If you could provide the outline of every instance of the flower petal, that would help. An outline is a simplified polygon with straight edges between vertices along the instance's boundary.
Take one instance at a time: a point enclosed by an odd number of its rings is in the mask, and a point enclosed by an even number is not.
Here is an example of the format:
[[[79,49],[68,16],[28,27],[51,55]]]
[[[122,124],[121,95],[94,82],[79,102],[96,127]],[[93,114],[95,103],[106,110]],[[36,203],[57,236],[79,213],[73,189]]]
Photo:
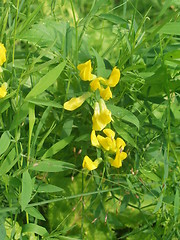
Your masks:
[[[96,91],[97,89],[101,89],[101,86],[98,78],[95,78],[95,79],[91,81],[90,86],[92,90],[92,91]]]
[[[118,150],[115,157],[115,160],[110,159],[111,166],[115,167],[116,168],[120,168],[122,166],[122,162],[126,157],[127,159],[127,154],[125,152],[121,152]]]
[[[116,141],[116,145],[118,149],[122,149],[123,150],[126,145],[126,144],[123,139],[119,138],[117,138]]]
[[[94,130],[92,130],[91,135],[91,142],[92,146],[99,147],[100,147],[100,145],[97,138]]]
[[[80,107],[84,102],[90,95],[90,93],[86,93],[81,96],[76,98],[73,98],[68,101],[64,103],[64,109],[71,111],[72,111]]]
[[[108,137],[112,139],[114,139],[115,135],[115,132],[111,129],[107,128],[103,130],[104,134]]]
[[[83,160],[83,162],[82,167],[87,169],[91,171],[92,170],[96,169],[98,167],[99,163],[98,159],[97,161],[96,159],[94,162],[86,155]]]
[[[120,79],[120,71],[121,70],[117,69],[117,67],[114,67],[109,78],[106,83],[109,87],[115,87],[118,83]]]
[[[95,107],[94,114],[92,118],[93,126],[93,130],[97,131],[101,131],[102,129],[106,127],[107,124],[111,122],[112,118],[111,117],[111,113],[107,108],[103,99],[100,99],[99,103],[97,102],[95,103]]]
[[[112,99],[112,93],[109,86],[105,89],[103,88],[100,89],[100,96],[106,101],[110,99],[111,97]]]
[[[7,83],[3,83],[0,88],[0,98],[4,98],[7,94]]]
[[[82,80],[87,81],[88,81],[92,80],[94,76],[91,74],[92,70],[93,70],[91,66],[91,60],[90,60],[86,62],[78,65],[77,68],[79,71],[80,69],[80,74],[79,74]]]
[[[5,49],[4,44],[0,43],[0,66],[2,66],[5,61],[6,63],[6,47]]]

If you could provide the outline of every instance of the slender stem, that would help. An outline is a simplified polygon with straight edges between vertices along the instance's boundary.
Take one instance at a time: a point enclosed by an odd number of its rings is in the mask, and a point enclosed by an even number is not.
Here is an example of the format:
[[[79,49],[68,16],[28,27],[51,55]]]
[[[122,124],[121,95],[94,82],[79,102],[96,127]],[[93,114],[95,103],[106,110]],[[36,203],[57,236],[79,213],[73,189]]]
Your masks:
[[[17,8],[15,22],[14,30],[14,34],[13,38],[14,36],[13,41],[13,47],[12,60],[13,66],[14,68],[14,63],[15,49],[15,41],[16,35],[17,21],[18,16],[19,4],[19,0],[17,0]]]
[[[76,67],[78,63],[78,47],[79,49],[78,40],[78,24],[76,19],[75,12],[73,4],[73,2],[74,1],[70,0],[72,10],[73,16],[75,27],[76,41],[76,46],[75,61],[76,61],[75,63]]]

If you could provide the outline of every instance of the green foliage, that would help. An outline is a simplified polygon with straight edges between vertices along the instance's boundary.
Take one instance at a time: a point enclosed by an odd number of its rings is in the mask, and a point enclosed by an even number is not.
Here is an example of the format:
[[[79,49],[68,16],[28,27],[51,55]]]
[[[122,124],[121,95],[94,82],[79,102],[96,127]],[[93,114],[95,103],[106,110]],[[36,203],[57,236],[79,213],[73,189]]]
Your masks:
[[[180,154],[179,150],[180,138],[180,52],[179,48],[180,22],[179,14],[180,6],[179,1],[174,0],[158,1],[124,1],[96,0],[90,1],[36,0],[2,0],[0,4],[0,40],[6,48],[7,61],[0,67],[0,84],[7,82],[7,95],[0,99],[0,234],[1,240],[16,239],[122,239],[180,239],[180,198],[179,194],[180,170]],[[90,139],[94,102],[101,98],[98,90],[85,101],[81,107],[70,112],[63,108],[64,103],[71,98],[81,96],[90,90],[89,83],[81,80],[76,66],[91,59],[94,74],[108,79],[114,66],[121,70],[120,82],[112,90],[112,98],[106,104],[112,115],[113,120],[109,125],[116,133],[116,137],[122,137],[126,143],[125,151],[128,155],[120,169],[113,168],[108,161],[104,161],[106,152],[92,146]],[[83,158],[87,155],[93,159],[103,158],[98,168],[92,171],[85,171],[82,167]]]

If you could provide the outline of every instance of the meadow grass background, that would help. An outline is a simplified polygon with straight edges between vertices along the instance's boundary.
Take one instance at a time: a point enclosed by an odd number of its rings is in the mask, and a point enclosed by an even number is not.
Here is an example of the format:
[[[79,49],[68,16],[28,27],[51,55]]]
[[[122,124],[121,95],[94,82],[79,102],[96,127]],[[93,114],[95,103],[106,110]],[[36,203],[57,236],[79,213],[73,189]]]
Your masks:
[[[179,197],[180,169],[180,95],[180,20],[179,16],[180,4],[179,0],[154,0],[148,1],[126,0],[69,0],[27,0],[1,0],[0,5],[0,42],[4,44],[7,50],[7,60],[0,75],[0,83],[8,82],[8,95],[0,100],[0,239],[107,239],[166,239],[180,239]],[[113,91],[113,97],[107,105],[112,112],[113,120],[112,126],[116,133],[127,142],[126,151],[128,155],[120,169],[110,168],[104,175],[102,166],[91,172],[83,171],[82,166],[83,157],[88,153],[96,157],[96,151],[91,147],[90,136],[92,126],[91,119],[93,114],[92,103],[88,101],[75,111],[69,113],[63,109],[64,102],[87,91],[87,85],[80,80],[77,65],[91,59],[94,69],[102,75],[106,74],[105,69],[109,70],[116,66],[121,70],[120,82]]]

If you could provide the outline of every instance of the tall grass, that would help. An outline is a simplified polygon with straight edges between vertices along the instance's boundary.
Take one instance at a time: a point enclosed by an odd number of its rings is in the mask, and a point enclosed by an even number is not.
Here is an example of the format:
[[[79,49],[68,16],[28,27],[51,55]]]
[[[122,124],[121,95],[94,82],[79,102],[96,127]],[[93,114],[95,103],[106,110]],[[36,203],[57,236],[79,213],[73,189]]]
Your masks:
[[[180,165],[179,138],[180,109],[179,104],[180,82],[180,44],[179,39],[180,33],[179,2],[174,0],[158,1],[122,1],[96,0],[92,1],[34,0],[3,0],[0,4],[0,41],[6,48],[6,62],[1,66],[0,85],[7,81],[7,95],[0,99],[0,220],[0,239],[129,239],[180,239],[179,197]],[[92,128],[92,118],[94,110],[94,99],[88,98],[81,107],[72,112],[66,111],[62,105],[71,98],[80,96],[89,90],[87,82],[81,81],[77,66],[91,59],[93,70],[98,76],[107,78],[115,65],[121,71],[120,83],[112,90],[113,97],[106,104],[112,115],[111,127],[126,143],[125,151],[128,155],[121,168],[113,168],[109,163],[101,164],[94,171],[88,171],[82,168],[83,157],[88,154],[93,159],[103,156],[98,148],[91,146],[90,136]],[[96,91],[95,99],[101,98]]]

